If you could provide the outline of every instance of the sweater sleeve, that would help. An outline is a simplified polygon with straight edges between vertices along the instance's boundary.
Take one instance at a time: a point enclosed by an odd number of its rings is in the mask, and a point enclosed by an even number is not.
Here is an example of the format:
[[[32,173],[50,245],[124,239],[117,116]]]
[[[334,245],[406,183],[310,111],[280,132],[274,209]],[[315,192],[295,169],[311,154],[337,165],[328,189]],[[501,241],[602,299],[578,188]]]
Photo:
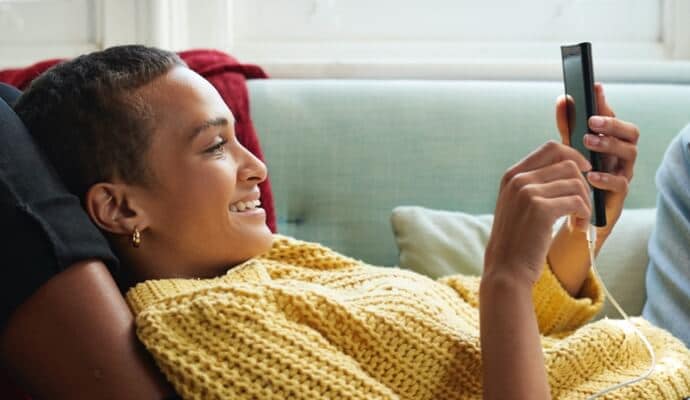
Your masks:
[[[281,398],[302,399],[329,398],[370,399],[398,399],[397,395],[386,386],[366,373],[356,361],[328,342],[319,332],[289,313],[290,305],[278,304],[276,299],[284,297],[274,289],[261,285],[247,284],[204,289],[166,299],[141,309],[136,316],[137,334],[178,394],[186,400],[216,398],[231,399]],[[161,290],[151,284],[147,287],[139,287],[137,296],[146,296],[145,290]],[[138,299],[130,296],[130,303]]]
[[[577,298],[572,297],[562,286],[547,264],[543,269],[542,273],[533,288],[533,301],[538,322],[540,333],[546,335],[562,333],[574,330],[587,322],[598,313],[603,305],[604,296],[599,283],[591,270]],[[449,286],[467,303],[474,307],[479,308],[479,294],[480,278],[460,275],[453,275],[439,279],[439,282]]]
[[[533,288],[533,300],[540,332],[545,335],[562,333],[574,330],[585,324],[601,310],[604,300],[604,295],[599,282],[591,270],[584,282],[578,297],[571,296],[563,287],[551,270],[550,266],[546,264],[543,269],[540,277]]]

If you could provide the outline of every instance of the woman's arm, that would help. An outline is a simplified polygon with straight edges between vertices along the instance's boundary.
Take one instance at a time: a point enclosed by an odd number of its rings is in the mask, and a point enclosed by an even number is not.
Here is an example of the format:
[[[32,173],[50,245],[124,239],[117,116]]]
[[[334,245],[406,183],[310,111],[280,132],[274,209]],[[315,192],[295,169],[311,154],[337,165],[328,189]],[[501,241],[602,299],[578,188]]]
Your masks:
[[[532,292],[530,283],[509,275],[483,277],[480,289],[480,312],[481,342],[483,365],[483,399],[527,399],[542,400],[551,398],[540,340],[537,322],[532,301]]]
[[[51,279],[41,287],[12,314],[0,336],[0,348],[3,363],[25,389],[38,399],[162,399],[175,394],[135,336],[133,317],[108,270],[102,262],[91,260],[76,263]]]
[[[501,181],[491,235],[487,246],[480,290],[480,337],[481,341],[484,399],[551,399],[536,317],[532,300],[532,289],[541,274],[548,249],[551,243],[551,227],[558,218],[565,215],[575,215],[581,218],[589,218],[591,211],[587,187],[581,171],[588,171],[592,166],[575,149],[552,141],[533,152],[508,170]]]

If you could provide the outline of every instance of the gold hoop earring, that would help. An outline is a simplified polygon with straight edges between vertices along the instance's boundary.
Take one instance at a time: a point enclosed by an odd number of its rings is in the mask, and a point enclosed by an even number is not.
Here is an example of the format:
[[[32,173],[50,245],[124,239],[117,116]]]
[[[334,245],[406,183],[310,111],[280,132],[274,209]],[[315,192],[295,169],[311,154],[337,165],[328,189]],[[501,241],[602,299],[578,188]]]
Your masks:
[[[141,238],[140,231],[135,227],[131,237],[131,243],[134,248],[136,248],[140,247],[141,242]]]

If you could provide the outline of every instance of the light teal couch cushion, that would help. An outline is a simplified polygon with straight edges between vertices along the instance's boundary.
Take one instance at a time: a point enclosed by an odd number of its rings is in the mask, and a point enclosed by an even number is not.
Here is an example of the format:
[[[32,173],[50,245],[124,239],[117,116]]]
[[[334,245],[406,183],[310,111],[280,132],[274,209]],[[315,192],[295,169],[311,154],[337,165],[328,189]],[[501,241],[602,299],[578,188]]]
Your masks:
[[[483,265],[484,249],[489,237],[493,216],[489,215],[476,216],[464,213],[435,210],[411,206],[404,206],[394,209],[391,218],[392,226],[400,253],[400,266],[433,277],[438,277],[456,273],[468,275],[480,275]],[[644,276],[648,261],[646,245],[655,221],[655,209],[628,209],[623,212],[613,232],[597,258],[596,263],[602,279],[626,312],[632,315],[640,315],[645,298]],[[610,302],[607,302],[599,316],[618,317],[617,312]],[[562,221],[554,225],[554,233],[560,226]]]
[[[254,80],[249,83],[252,116],[264,150],[274,191],[279,227],[282,233],[323,243],[347,254],[375,264],[393,265],[398,263],[398,254],[389,223],[390,210],[399,205],[406,204],[478,214],[493,212],[498,182],[505,169],[546,140],[558,138],[554,120],[554,99],[563,91],[562,82],[301,80]],[[642,134],[635,177],[626,206],[632,208],[655,207],[653,176],[665,148],[672,138],[690,119],[690,86],[668,85],[606,84],[608,98],[620,117],[638,124]]]
[[[493,219],[492,214],[475,215],[459,212],[440,210],[434,210],[416,206],[401,206],[394,209],[391,216],[391,225],[399,252],[400,266],[434,278],[457,274],[481,276],[484,258],[485,248],[490,236]]]

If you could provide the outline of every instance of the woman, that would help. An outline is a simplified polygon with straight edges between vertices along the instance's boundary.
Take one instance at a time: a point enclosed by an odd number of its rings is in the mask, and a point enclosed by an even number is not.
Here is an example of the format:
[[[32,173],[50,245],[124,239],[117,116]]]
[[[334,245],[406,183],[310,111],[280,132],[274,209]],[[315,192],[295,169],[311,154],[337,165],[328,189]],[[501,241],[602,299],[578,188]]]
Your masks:
[[[636,155],[637,129],[612,117],[600,86],[596,89],[604,117],[592,118],[590,128],[603,136],[588,135],[588,147],[607,154],[612,173],[587,173],[592,168],[582,156],[566,145],[547,143],[509,169],[502,180],[479,293],[477,280],[456,276],[436,282],[407,271],[369,266],[320,246],[269,234],[259,203],[257,185],[266,178],[266,167],[234,139],[232,114],[214,89],[169,52],[127,45],[80,57],[46,72],[19,100],[15,108],[70,190],[79,196],[92,221],[105,233],[124,267],[123,287],[132,287],[126,297],[137,319],[138,335],[170,382],[184,398],[330,397],[339,398],[526,398],[575,397],[595,392],[646,369],[647,356],[642,345],[618,346],[627,338],[616,324],[604,321],[582,326],[596,312],[604,299],[589,268],[583,231],[590,215],[588,183],[608,191],[607,212],[611,224],[599,232],[599,249],[620,214]],[[622,399],[633,393],[645,396],[676,398],[690,391],[690,375],[680,367],[690,365],[688,350],[674,337],[639,320],[638,325],[649,336],[665,367],[649,379],[617,395]],[[573,215],[572,229],[564,227],[551,242],[551,226],[562,215]],[[565,107],[562,99],[557,105],[557,121],[565,139]]]

